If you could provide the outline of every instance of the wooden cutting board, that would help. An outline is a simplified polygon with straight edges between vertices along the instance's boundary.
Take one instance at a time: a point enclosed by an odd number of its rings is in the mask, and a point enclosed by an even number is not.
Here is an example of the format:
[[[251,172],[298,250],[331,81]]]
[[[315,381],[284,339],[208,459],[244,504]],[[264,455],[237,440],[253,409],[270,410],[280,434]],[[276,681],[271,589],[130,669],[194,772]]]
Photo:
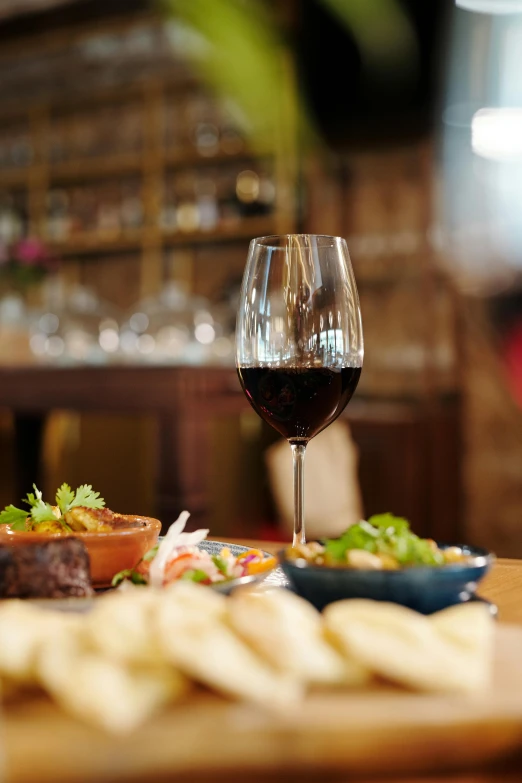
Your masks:
[[[6,754],[6,783],[78,783],[89,780],[99,783],[164,781],[184,777],[208,782],[220,773],[262,775],[274,781],[276,770],[287,781],[293,772],[321,782],[334,773],[361,774],[438,772],[450,768],[467,768],[500,758],[522,747],[522,627],[498,626],[497,633],[494,685],[489,693],[475,697],[417,694],[383,687],[364,692],[312,693],[303,705],[279,717],[247,705],[232,703],[201,691],[162,714],[130,737],[114,738],[76,722],[43,698],[7,706],[3,736]]]

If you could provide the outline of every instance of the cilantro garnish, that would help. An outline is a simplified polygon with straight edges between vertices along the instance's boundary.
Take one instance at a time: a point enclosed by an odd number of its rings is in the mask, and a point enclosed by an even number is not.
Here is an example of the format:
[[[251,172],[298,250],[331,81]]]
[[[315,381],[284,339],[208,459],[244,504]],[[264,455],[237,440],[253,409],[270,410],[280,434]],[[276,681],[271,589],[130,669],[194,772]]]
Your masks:
[[[104,507],[105,503],[104,499],[100,497],[100,493],[92,490],[92,485],[80,485],[76,491],[74,500],[70,503],[69,508],[80,506],[83,506],[94,509],[99,509]]]
[[[36,504],[32,506],[30,513],[33,520],[38,523],[49,521],[53,522],[57,521],[57,517],[54,512],[53,508],[50,504],[43,501],[44,500],[39,500]]]
[[[64,483],[57,491],[56,496],[56,503],[63,515],[75,507],[81,506],[94,509],[99,509],[105,507],[105,501],[100,497],[100,493],[93,491],[92,485],[80,485],[75,493],[68,484]]]
[[[60,510],[62,514],[66,513],[71,509],[71,504],[75,498],[75,494],[67,483],[63,483],[56,493],[56,503]]]
[[[68,484],[63,483],[56,493],[56,505],[59,510],[59,515],[51,504],[44,501],[42,497],[42,492],[33,484],[34,492],[28,493],[22,502],[29,506],[29,512],[9,504],[0,514],[0,524],[8,524],[16,531],[31,530],[35,524],[47,522],[58,522],[64,526],[67,531],[72,532],[64,517],[72,508],[81,506],[93,509],[99,509],[105,507],[105,500],[100,497],[100,493],[94,491],[91,485],[80,485],[75,493]]]
[[[27,523],[28,512],[24,510],[17,508],[13,505],[8,505],[0,514],[0,524],[10,524],[11,528],[15,530],[22,531],[26,529]]]
[[[42,500],[42,492],[37,488],[35,484],[32,484],[36,494],[28,493],[26,498],[21,501],[25,503],[31,507],[35,506],[38,502],[38,501]]]

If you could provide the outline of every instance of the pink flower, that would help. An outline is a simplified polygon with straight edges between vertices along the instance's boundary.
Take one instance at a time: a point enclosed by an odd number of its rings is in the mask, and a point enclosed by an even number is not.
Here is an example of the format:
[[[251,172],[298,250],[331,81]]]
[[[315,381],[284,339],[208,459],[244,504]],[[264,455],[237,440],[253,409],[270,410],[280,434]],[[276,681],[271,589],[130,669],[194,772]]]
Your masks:
[[[44,246],[39,240],[32,238],[26,238],[18,242],[14,249],[14,257],[22,264],[28,266],[37,266],[41,265],[45,266],[47,254]]]
[[[40,240],[29,237],[19,241],[13,248],[13,259],[18,262],[23,266],[38,267],[45,270],[51,271],[56,268],[55,260],[49,254],[44,244]]]

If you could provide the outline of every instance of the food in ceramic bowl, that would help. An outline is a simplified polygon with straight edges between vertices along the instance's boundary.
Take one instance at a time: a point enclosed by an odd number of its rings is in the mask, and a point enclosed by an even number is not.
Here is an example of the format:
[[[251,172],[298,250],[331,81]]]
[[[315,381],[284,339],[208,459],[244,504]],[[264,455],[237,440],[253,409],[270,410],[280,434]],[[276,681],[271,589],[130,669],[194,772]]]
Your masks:
[[[202,529],[191,532],[183,532],[190,514],[185,510],[169,529],[166,536],[155,546],[136,562],[133,568],[124,570],[114,576],[112,583],[115,587],[126,581],[136,584],[163,587],[177,581],[189,581],[211,586],[221,592],[228,593],[237,586],[248,584],[263,579],[277,564],[276,558],[261,550],[205,541],[210,530]]]
[[[397,603],[427,614],[469,599],[474,595],[478,582],[485,576],[495,557],[484,549],[467,546],[445,546],[428,539],[419,538],[411,531],[407,521],[389,514],[381,514],[352,526],[341,537],[284,549],[279,556],[280,564],[295,591],[320,609],[332,602],[347,598],[364,598]]]
[[[82,540],[89,553],[92,583],[95,588],[109,587],[114,573],[133,566],[157,542],[162,524],[155,519],[133,515],[122,515],[105,508],[105,501],[88,485],[82,485],[74,492],[64,483],[56,493],[56,505],[44,502],[41,492],[35,487],[35,493],[30,493],[24,501],[29,506],[28,510],[20,509],[12,505],[6,507],[0,514],[0,546],[17,546],[62,539],[71,536]]]

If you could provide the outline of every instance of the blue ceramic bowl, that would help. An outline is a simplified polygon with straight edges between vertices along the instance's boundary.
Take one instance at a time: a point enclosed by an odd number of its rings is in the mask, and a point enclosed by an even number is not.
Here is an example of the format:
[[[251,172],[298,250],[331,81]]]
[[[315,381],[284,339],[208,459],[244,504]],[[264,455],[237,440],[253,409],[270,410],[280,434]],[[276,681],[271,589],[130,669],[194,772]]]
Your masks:
[[[334,601],[351,598],[363,598],[397,603],[425,614],[430,614],[452,605],[466,601],[473,597],[478,583],[486,575],[494,560],[494,555],[483,549],[462,545],[463,553],[470,558],[467,562],[437,567],[411,567],[398,570],[361,570],[345,567],[310,566],[305,560],[288,560],[283,552],[279,552],[279,562],[293,590],[320,610]]]

